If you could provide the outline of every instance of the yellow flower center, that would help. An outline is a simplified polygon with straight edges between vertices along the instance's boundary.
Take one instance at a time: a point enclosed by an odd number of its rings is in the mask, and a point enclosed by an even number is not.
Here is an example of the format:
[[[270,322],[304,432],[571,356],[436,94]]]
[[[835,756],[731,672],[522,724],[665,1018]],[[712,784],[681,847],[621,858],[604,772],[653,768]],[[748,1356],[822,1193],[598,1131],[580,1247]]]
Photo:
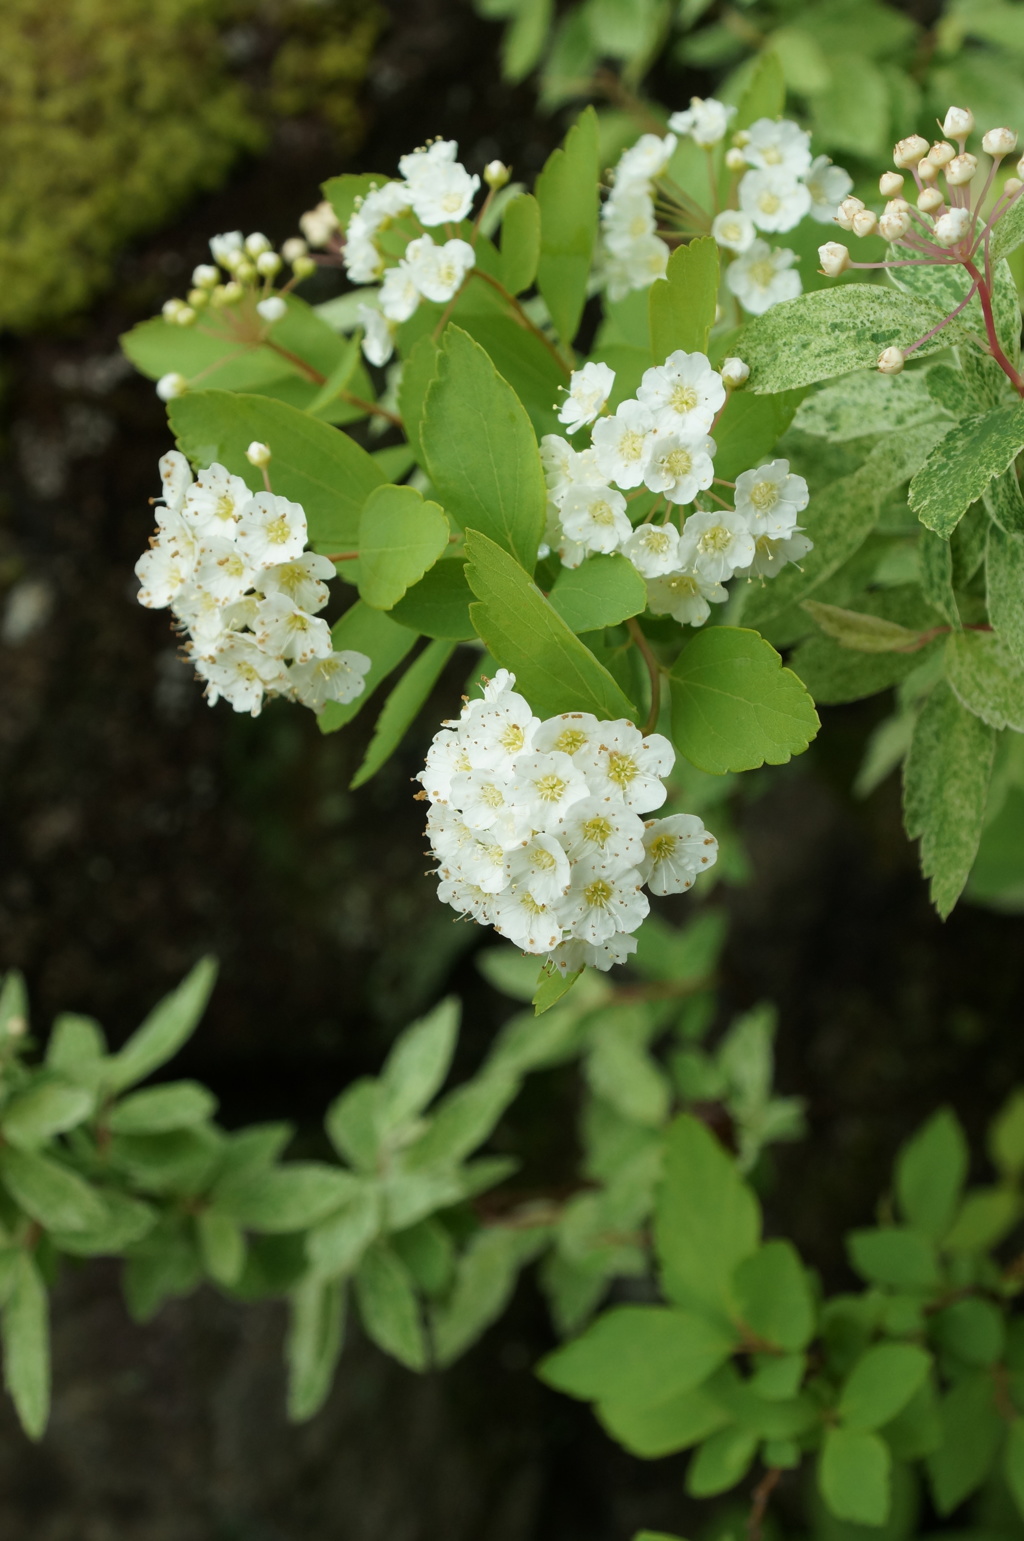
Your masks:
[[[677,597],[691,597],[699,593],[699,586],[696,578],[689,574],[676,574],[666,580],[673,595]]]
[[[681,447],[673,450],[663,459],[664,472],[677,480],[690,473],[693,467],[692,457],[688,450]]]
[[[779,489],[778,484],[770,481],[756,482],[749,495],[750,499],[756,509],[762,512],[770,511],[779,501]]]
[[[619,785],[625,787],[639,774],[639,770],[634,759],[630,754],[612,750],[609,755],[608,772],[610,779]]]
[[[605,816],[597,815],[584,823],[581,830],[584,839],[597,845],[603,849],[607,841],[614,833],[612,824]]]
[[[607,907],[613,896],[613,890],[608,882],[603,879],[596,879],[583,889],[583,896],[590,907],[602,909]]]
[[[286,518],[281,516],[268,523],[266,527],[266,533],[269,544],[284,545],[289,541],[291,534],[290,526]]]
[[[525,737],[522,727],[515,723],[509,723],[500,736],[499,743],[508,753],[516,753],[524,747]]]
[[[559,735],[554,744],[554,749],[572,756],[587,744],[587,735],[577,729],[567,728]]]
[[[657,865],[671,857],[674,853],[678,843],[678,838],[670,834],[660,834],[651,842],[649,853],[655,865]]]
[[[711,528],[702,534],[699,538],[698,544],[702,552],[721,552],[727,550],[732,541],[732,534],[723,526],[719,525]]]
[[[693,410],[698,404],[697,392],[690,384],[678,383],[674,387],[670,395],[669,404],[674,411],[683,414]]]
[[[491,808],[497,808],[503,805],[505,799],[500,789],[492,783],[487,783],[482,786],[480,791],[481,799],[485,805]]]
[[[643,456],[647,436],[635,430],[629,429],[624,432],[620,440],[619,449],[621,458],[627,462],[638,460]]]
[[[531,853],[531,866],[540,871],[549,872],[555,868],[557,864],[555,856],[549,851],[542,847],[535,847]]]
[[[214,511],[217,518],[225,521],[233,518],[235,507],[234,499],[229,494],[224,494],[218,498]]]
[[[762,153],[764,161],[770,165],[778,165],[782,163],[782,155],[779,149],[775,145],[767,147]]]
[[[532,916],[536,916],[544,913],[545,906],[537,902],[529,892],[524,890],[520,898],[520,902],[523,908]]]
[[[593,521],[597,525],[606,527],[614,524],[615,515],[613,510],[606,500],[598,500],[591,505],[590,514]]]
[[[781,207],[781,200],[777,195],[768,190],[763,190],[757,200],[759,209],[766,215],[775,215]]]
[[[546,802],[558,802],[562,797],[566,789],[566,782],[552,773],[542,777],[534,783],[539,798]]]
[[[774,264],[768,259],[762,259],[751,264],[748,270],[749,276],[755,285],[764,289],[769,288],[775,277],[775,271]]]

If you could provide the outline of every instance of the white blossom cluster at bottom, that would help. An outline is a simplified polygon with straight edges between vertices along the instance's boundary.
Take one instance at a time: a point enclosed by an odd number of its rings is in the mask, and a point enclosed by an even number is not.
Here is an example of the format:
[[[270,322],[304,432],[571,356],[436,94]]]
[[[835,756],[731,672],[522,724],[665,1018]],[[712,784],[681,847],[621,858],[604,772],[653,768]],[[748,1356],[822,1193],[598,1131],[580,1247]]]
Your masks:
[[[514,688],[516,676],[500,669],[479,698],[466,702],[459,719],[445,722],[434,738],[419,779],[430,805],[426,830],[438,864],[439,898],[461,914],[492,927],[525,952],[545,956],[565,975],[587,964],[606,971],[636,950],[635,932],[650,910],[646,889],[658,896],[684,891],[717,859],[717,842],[697,817],[681,813],[657,820],[642,817],[665,804],[665,780],[675,761],[674,748],[661,734],[644,735],[628,720],[601,721],[587,712],[566,713],[541,721]]]

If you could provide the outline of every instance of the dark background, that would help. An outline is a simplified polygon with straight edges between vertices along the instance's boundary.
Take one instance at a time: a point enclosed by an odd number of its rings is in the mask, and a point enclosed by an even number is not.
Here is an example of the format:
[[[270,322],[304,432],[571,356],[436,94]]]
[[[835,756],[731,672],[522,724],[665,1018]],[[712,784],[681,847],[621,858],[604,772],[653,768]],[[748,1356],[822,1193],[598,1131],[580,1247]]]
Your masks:
[[[0,642],[0,962],[27,972],[38,1033],[60,1009],[94,1013],[118,1042],[203,951],[216,952],[223,970],[203,1027],[175,1069],[212,1085],[226,1124],[289,1116],[311,1150],[326,1103],[354,1076],[376,1070],[398,1027],[450,988],[467,1001],[459,1068],[471,1070],[510,1007],[479,981],[470,954],[484,936],[437,905],[409,780],[439,719],[453,710],[467,666],[458,658],[400,756],[358,794],[345,790],[373,726],[369,711],[344,735],[322,739],[310,714],[276,705],[255,722],[205,705],[162,615],[136,606],[132,568],[149,535],[157,458],[170,445],[162,405],[118,355],[117,334],[182,290],[211,233],[240,226],[283,240],[339,164],[322,130],[292,122],[219,193],[201,200],[178,225],[124,256],[114,292],[90,314],[52,333],[3,343],[0,579],[39,620],[20,634],[9,602]],[[125,1314],[113,1265],[71,1268],[55,1291],[54,1420],[40,1448],[30,1447],[0,1403],[0,1537],[13,1541],[623,1541],[642,1525],[682,1532],[690,1526],[679,1461],[639,1464],[605,1439],[587,1410],[545,1391],[530,1372],[551,1339],[542,1302],[528,1280],[510,1314],[444,1378],[413,1376],[352,1335],[329,1406],[306,1428],[284,1423],[280,1308],[230,1305],[206,1290],[139,1328]],[[870,1221],[897,1144],[941,1101],[953,1104],[977,1142],[989,1114],[1024,1072],[1021,921],[963,905],[944,926],[933,915],[901,827],[894,779],[862,805],[847,794],[877,704],[826,712],[822,740],[795,765],[763,774],[764,791],[740,813],[754,874],[746,886],[718,890],[734,919],[723,969],[721,1018],[766,997],[780,1007],[779,1090],[809,1099],[810,1138],[776,1158],[767,1213],[834,1285],[844,1281],[843,1228]],[[390,169],[401,152],[435,134],[457,138],[471,170],[500,154],[529,182],[563,129],[498,79],[495,29],[455,0],[394,4],[365,89],[366,141],[351,169]],[[572,1078],[556,1076],[526,1100],[501,1142],[543,1148],[572,1112]],[[671,89],[681,103],[704,82],[677,78]]]

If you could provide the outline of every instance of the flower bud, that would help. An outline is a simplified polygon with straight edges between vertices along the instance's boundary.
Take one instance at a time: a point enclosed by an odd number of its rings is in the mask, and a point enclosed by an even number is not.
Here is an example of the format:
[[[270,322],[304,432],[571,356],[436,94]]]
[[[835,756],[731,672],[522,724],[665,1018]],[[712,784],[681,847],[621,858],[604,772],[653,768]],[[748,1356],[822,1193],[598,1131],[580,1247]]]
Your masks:
[[[939,167],[935,164],[926,156],[918,164],[917,170],[919,179],[922,183],[927,184],[933,183],[937,180],[939,173]]]
[[[1010,153],[1016,148],[1017,140],[1017,133],[1013,130],[1004,126],[987,131],[982,138],[982,147],[985,153],[995,158],[1000,158]]]
[[[240,284],[232,280],[218,289],[221,297],[220,302],[223,305],[235,304],[243,297],[244,291]],[[212,297],[215,304],[218,291],[215,291]]]
[[[271,243],[264,234],[257,232],[247,236],[244,244],[247,252],[254,258],[271,249]]]
[[[159,398],[165,402],[184,394],[188,387],[188,382],[185,376],[179,373],[167,373],[157,381],[155,389]]]
[[[968,152],[963,152],[955,157],[945,168],[946,182],[951,186],[958,186],[967,184],[972,180],[977,170],[977,158]]]
[[[194,288],[189,291],[188,301],[189,306],[194,310],[199,310],[208,305],[210,298],[210,294],[209,290],[200,288]]]
[[[267,467],[272,457],[269,446],[258,441],[253,441],[246,451],[246,458],[253,465],[260,468]]]
[[[975,124],[974,114],[969,110],[951,106],[948,110],[942,124],[943,133],[948,137],[958,139],[964,139],[973,131]]]
[[[256,262],[257,272],[264,277],[273,277],[281,270],[282,260],[276,251],[268,250],[259,255]]]
[[[728,357],[723,361],[720,372],[724,384],[728,390],[740,388],[749,378],[750,370],[748,364],[736,357]]]
[[[192,272],[192,284],[197,287],[201,287],[205,289],[211,289],[220,282],[220,273],[217,267],[210,264],[199,264]]]
[[[299,227],[310,246],[327,246],[340,228],[337,216],[331,204],[325,199],[313,209],[303,214],[299,220]]]
[[[495,191],[499,190],[509,183],[511,175],[511,169],[500,160],[491,160],[484,169],[483,178],[488,187]]]
[[[747,164],[745,156],[741,148],[733,147],[726,150],[725,161],[726,168],[731,171],[736,172],[745,170]]]
[[[28,1023],[25,1017],[19,1013],[8,1017],[5,1030],[8,1038],[16,1039],[26,1036],[28,1029]]]
[[[739,130],[732,135],[732,145],[742,149],[750,142],[750,134],[745,130]]]
[[[850,255],[848,250],[842,243],[834,242],[828,242],[818,247],[818,254],[822,272],[827,276],[838,277],[850,264]]]
[[[954,146],[945,141],[936,141],[929,150],[927,160],[935,166],[941,168],[948,164],[955,156],[957,152]]]
[[[848,197],[839,204],[834,220],[840,227],[846,230],[852,230],[854,217],[866,208],[863,201],[855,197]]]
[[[908,212],[886,212],[879,218],[878,233],[889,242],[898,242],[907,234],[911,226],[911,219]]]
[[[185,306],[185,302],[179,298],[173,298],[164,302],[161,313],[165,321],[172,322],[176,319],[177,313]]]
[[[197,313],[190,305],[182,304],[175,314],[173,318],[174,323],[180,326],[185,327],[191,326],[197,319]]]
[[[894,162],[897,167],[909,169],[918,163],[927,152],[929,147],[928,142],[919,135],[913,135],[899,141],[894,148],[893,155]]]
[[[894,375],[902,372],[904,365],[904,355],[898,347],[893,346],[885,349],[879,356],[877,363],[878,371],[884,374]]]
[[[257,304],[256,309],[261,318],[267,322],[272,324],[283,318],[287,311],[287,303],[280,295],[272,295]]]
[[[926,187],[920,194],[917,200],[918,209],[926,213],[933,214],[942,208],[945,201],[943,192],[938,187]]]
[[[1019,193],[1024,184],[1019,177],[1010,177],[1005,182],[1003,188],[1003,193],[1012,197]]]
[[[312,275],[316,270],[317,265],[314,259],[307,254],[295,258],[292,262],[292,268],[296,279],[300,281]]]
[[[244,258],[235,264],[233,271],[234,278],[241,284],[251,283],[256,278],[256,270],[254,264]]]
[[[876,232],[878,223],[877,215],[872,210],[864,209],[853,216],[852,229],[855,234],[862,237],[870,236]]]
[[[933,239],[941,246],[948,248],[955,246],[970,232],[973,224],[973,217],[969,209],[957,207],[949,210],[936,221],[933,232]]]
[[[884,172],[879,179],[879,190],[882,196],[890,198],[900,193],[904,187],[905,178],[899,172]]]
[[[307,256],[309,250],[307,242],[302,237],[292,237],[284,242],[281,249],[281,254],[285,262],[292,265],[297,258]]]

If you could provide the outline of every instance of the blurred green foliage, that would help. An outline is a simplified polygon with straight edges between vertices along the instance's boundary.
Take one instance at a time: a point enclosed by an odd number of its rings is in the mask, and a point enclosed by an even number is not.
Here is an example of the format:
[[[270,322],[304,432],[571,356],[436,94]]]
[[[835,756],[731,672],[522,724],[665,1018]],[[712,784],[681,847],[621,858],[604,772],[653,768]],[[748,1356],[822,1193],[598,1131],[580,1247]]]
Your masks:
[[[169,219],[191,195],[220,185],[238,154],[262,147],[271,117],[315,113],[328,124],[340,152],[351,147],[359,132],[356,96],[380,24],[373,0],[340,0],[315,6],[304,0],[63,0],[8,0],[0,10],[0,155],[4,169],[0,193],[0,327],[24,330],[76,310],[107,281],[113,256],[126,240]],[[265,81],[252,82],[233,71],[229,56],[263,50],[271,55]]]

